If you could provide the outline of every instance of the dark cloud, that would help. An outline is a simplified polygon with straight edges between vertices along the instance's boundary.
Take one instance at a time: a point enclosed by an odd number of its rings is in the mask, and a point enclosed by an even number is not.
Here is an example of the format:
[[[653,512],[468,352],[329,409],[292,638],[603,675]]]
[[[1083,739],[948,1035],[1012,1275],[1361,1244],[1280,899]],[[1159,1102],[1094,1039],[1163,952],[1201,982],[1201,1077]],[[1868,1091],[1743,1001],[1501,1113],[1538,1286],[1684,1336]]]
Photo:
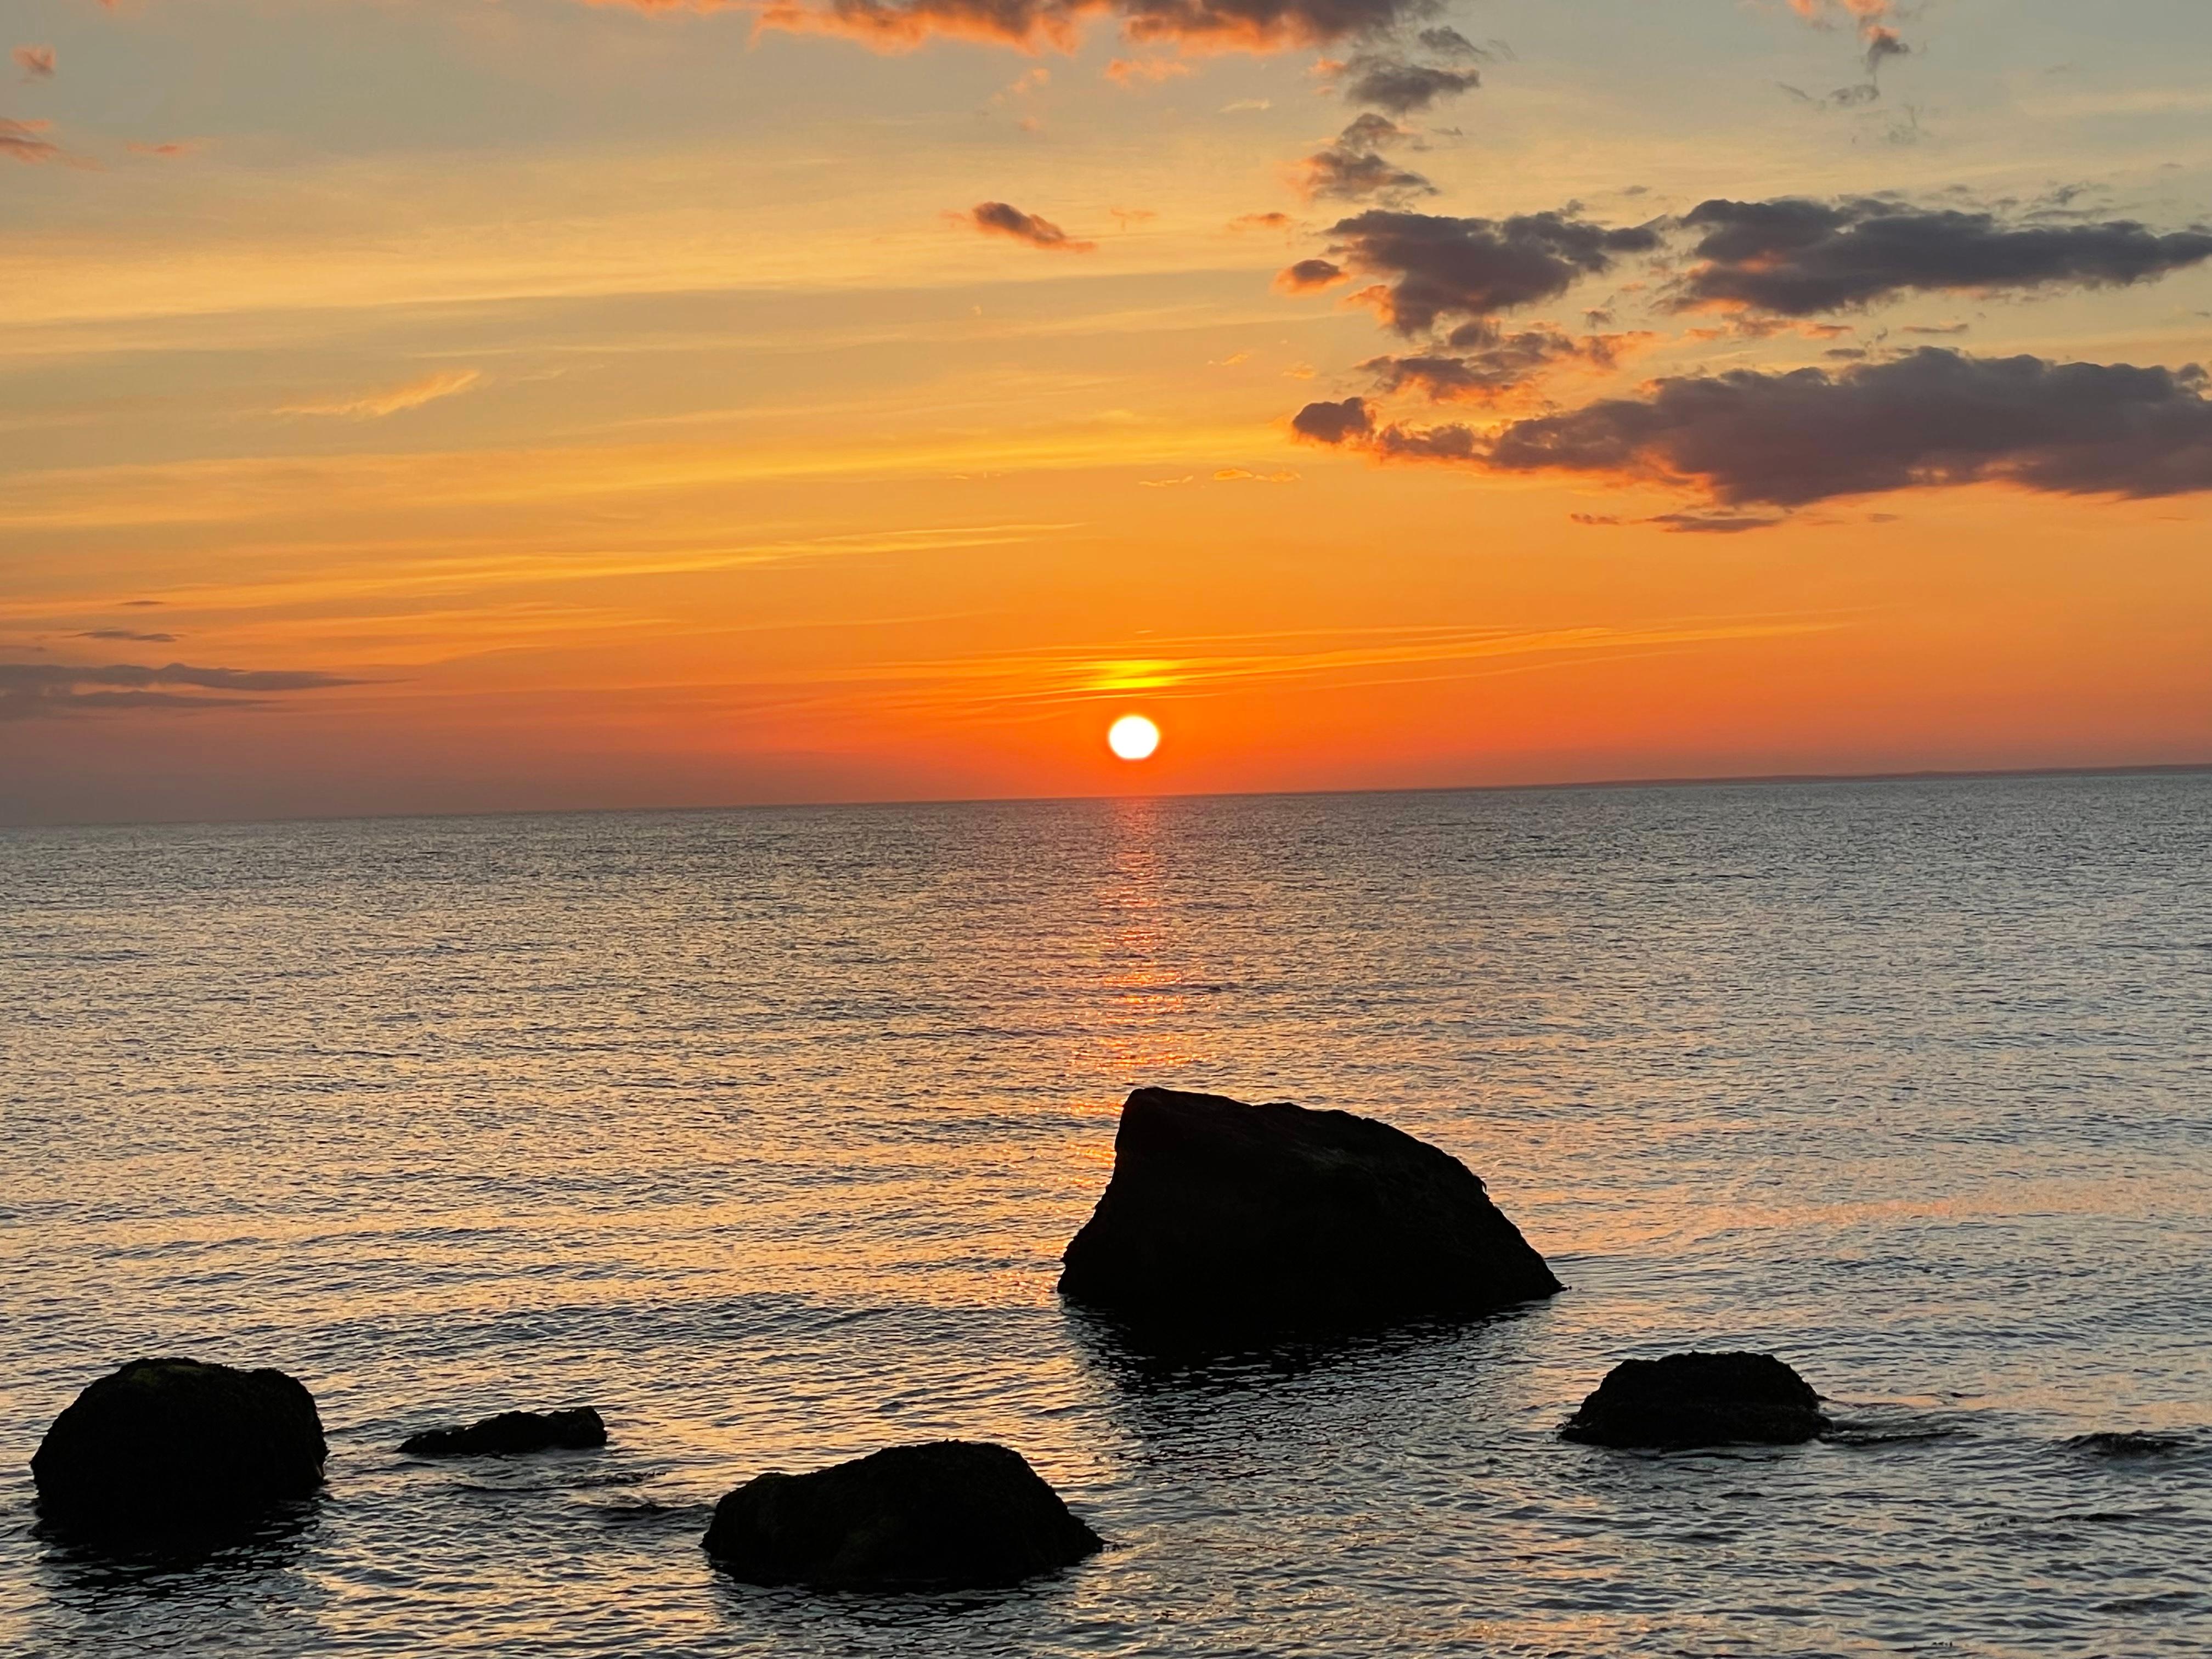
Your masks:
[[[1367,111],[1357,117],[1342,130],[1336,143],[1341,146],[1367,149],[1384,149],[1400,144],[1415,142],[1418,135],[1385,115]]]
[[[178,636],[168,633],[137,632],[121,629],[107,629],[82,631],[73,637],[120,641],[173,643]]]
[[[1349,125],[1334,143],[1300,161],[1295,170],[1297,186],[1309,199],[1380,200],[1396,205],[1415,196],[1437,194],[1436,188],[1424,175],[1402,167],[1378,152],[1376,144],[1396,143],[1410,137],[1393,123],[1374,114],[1364,114]]]
[[[1624,254],[1656,249],[1661,241],[1652,227],[1610,228],[1558,211],[1497,220],[1443,216],[1376,209],[1341,221],[1333,228],[1329,253],[1352,270],[1384,278],[1375,296],[1386,323],[1409,337],[1426,332],[1450,316],[1481,320],[1516,307],[1559,296],[1583,276],[1604,273]]]
[[[1540,327],[1509,333],[1485,323],[1455,331],[1453,340],[1460,351],[1377,356],[1358,366],[1374,378],[1376,390],[1383,393],[1419,392],[1434,402],[1459,401],[1492,402],[1527,387],[1553,368],[1573,362],[1606,369],[1613,367],[1624,337],[1588,336],[1579,339],[1553,329]]]
[[[1001,202],[987,202],[977,204],[963,220],[986,234],[1000,234],[1043,250],[1077,252],[1095,251],[1096,242],[1072,239],[1055,223]]]
[[[1276,286],[1286,293],[1300,293],[1315,291],[1342,280],[1346,274],[1341,268],[1328,260],[1316,258],[1299,261],[1280,271],[1276,279]]]
[[[1416,37],[1419,46],[1437,55],[1470,60],[1489,61],[1500,55],[1503,43],[1493,41],[1490,49],[1478,46],[1452,27],[1438,26],[1421,29]]]
[[[1684,216],[1680,223],[1700,235],[1691,252],[1701,263],[1681,280],[1676,295],[1677,309],[1741,307],[1792,317],[1859,307],[1911,292],[1959,292],[2123,285],[2149,279],[2212,258],[2212,233],[2201,229],[2160,234],[2128,219],[2063,225],[2013,222],[1988,211],[1923,208],[1864,198],[1833,202],[1783,198],[1761,203],[1709,199]]]
[[[1228,228],[1233,231],[1258,230],[1286,231],[1292,228],[1293,222],[1289,215],[1277,210],[1242,215],[1228,222]]]
[[[1123,36],[1137,43],[1179,44],[1268,51],[1375,35],[1437,11],[1437,0],[768,0],[758,13],[763,27],[847,35],[886,48],[909,47],[937,35],[983,40],[1029,46],[1073,46],[1088,21],[1109,18],[1117,21]],[[684,9],[686,0],[628,0],[642,10],[662,11]],[[690,0],[689,9],[717,9],[729,0]]]
[[[1340,86],[1346,101],[1401,115],[1425,110],[1442,100],[1462,94],[1480,85],[1480,73],[1474,68],[1455,68],[1414,62],[1384,53],[1361,53],[1348,61]]]
[[[0,663],[0,719],[20,719],[87,710],[143,708],[186,708],[261,707],[266,696],[235,695],[195,696],[157,689],[172,686],[226,694],[276,694],[351,685],[362,683],[316,672],[240,670],[173,663],[161,666],[131,665],[84,665],[51,664]]]
[[[1291,420],[1292,431],[1298,436],[1326,445],[1342,445],[1369,436],[1375,429],[1370,407],[1363,398],[1354,397],[1338,401],[1318,401],[1306,404]]]
[[[1378,423],[1364,401],[1310,405],[1291,422],[1310,441],[1360,448],[1380,456],[1461,459],[1496,471],[1565,471],[1693,488],[1732,517],[1746,507],[1794,508],[1838,497],[1998,480],[2051,494],[2150,497],[2212,490],[2212,403],[2203,369],[2056,362],[2035,357],[1984,358],[1929,346],[1891,360],[1844,367],[1661,379],[1634,398],[1607,398],[1568,412],[1516,421],[1486,434],[1458,423],[1424,429]]]
[[[1911,50],[1893,28],[1876,25],[1869,27],[1863,35],[1865,45],[1864,63],[1869,76],[1878,76],[1881,64],[1887,60],[1910,55]]]

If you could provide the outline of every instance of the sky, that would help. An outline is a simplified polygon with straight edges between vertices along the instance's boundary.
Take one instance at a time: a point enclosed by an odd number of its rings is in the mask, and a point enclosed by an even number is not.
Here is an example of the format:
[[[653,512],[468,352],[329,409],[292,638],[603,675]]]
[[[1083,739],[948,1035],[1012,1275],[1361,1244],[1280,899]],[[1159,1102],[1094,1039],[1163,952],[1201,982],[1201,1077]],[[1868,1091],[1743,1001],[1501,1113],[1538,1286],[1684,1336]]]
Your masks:
[[[6,0],[0,50],[0,822],[24,823],[1416,786],[2212,762],[2212,15],[2191,0]],[[1133,711],[1164,734],[1150,759],[1116,760],[1106,729]]]

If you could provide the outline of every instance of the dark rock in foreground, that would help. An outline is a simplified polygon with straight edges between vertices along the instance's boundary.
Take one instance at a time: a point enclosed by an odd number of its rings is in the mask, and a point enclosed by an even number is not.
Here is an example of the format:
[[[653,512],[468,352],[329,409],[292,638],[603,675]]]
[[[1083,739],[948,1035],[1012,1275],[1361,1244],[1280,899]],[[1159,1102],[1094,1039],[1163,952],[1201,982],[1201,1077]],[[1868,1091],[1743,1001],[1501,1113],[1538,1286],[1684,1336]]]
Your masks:
[[[1790,1367],[1771,1356],[1749,1352],[1692,1352],[1650,1360],[1628,1360],[1614,1367],[1560,1431],[1565,1438],[1613,1447],[1692,1447],[1739,1443],[1793,1443],[1816,1438],[1829,1425],[1819,1408],[1819,1395]]]
[[[31,1462],[42,1514],[51,1523],[72,1531],[128,1534],[222,1531],[250,1522],[276,1504],[311,1495],[319,1485],[327,1449],[313,1398],[301,1383],[275,1369],[245,1370],[179,1358],[137,1359],[88,1386],[52,1425]]]
[[[551,1449],[582,1449],[604,1446],[608,1440],[604,1423],[595,1408],[582,1407],[544,1413],[520,1410],[499,1413],[470,1425],[428,1431],[410,1437],[400,1446],[401,1452],[422,1457],[445,1457],[530,1453]]]
[[[1285,1103],[1252,1105],[1217,1096],[1145,1088],[1127,1097],[1116,1135],[1115,1171],[1092,1216],[1066,1248],[1059,1288],[1065,1296],[1135,1321],[1209,1328],[1371,1326],[1414,1316],[1486,1311],[1553,1293],[1562,1288],[1541,1257],[1488,1198],[1482,1182],[1450,1155],[1385,1124],[1340,1111],[1310,1110]]]
[[[1018,1453],[1002,1446],[977,1443],[944,1441],[890,1448],[863,1458],[804,1474],[766,1473],[726,1495],[717,1506],[703,1546],[735,1576],[750,1583],[853,1589],[970,1588],[1004,1584],[1070,1565],[1101,1549],[1102,1542]]]

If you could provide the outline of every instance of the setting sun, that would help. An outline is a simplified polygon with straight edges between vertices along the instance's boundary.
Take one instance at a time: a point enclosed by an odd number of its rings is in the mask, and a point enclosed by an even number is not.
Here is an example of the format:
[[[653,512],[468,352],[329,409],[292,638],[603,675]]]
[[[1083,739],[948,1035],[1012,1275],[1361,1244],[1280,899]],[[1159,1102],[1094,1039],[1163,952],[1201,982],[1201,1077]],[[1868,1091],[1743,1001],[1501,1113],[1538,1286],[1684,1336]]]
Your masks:
[[[1160,730],[1153,721],[1141,715],[1129,714],[1117,719],[1109,729],[1108,744],[1116,757],[1125,761],[1133,762],[1146,759],[1155,752],[1160,739]]]

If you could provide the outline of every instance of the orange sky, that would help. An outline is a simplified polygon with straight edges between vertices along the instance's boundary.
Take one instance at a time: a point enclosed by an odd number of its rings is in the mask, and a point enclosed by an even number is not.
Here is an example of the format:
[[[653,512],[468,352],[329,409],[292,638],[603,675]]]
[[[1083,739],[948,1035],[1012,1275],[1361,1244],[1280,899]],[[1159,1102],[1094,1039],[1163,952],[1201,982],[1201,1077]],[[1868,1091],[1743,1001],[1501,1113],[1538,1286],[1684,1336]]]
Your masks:
[[[1096,9],[1062,52],[937,36],[892,54],[814,31],[758,33],[751,13],[520,3],[27,0],[0,113],[9,313],[0,332],[0,821],[27,822],[921,797],[1304,788],[2212,760],[2212,406],[2185,368],[2212,351],[2212,261],[2193,239],[2212,173],[2202,9],[2152,3],[2124,46],[2069,4],[1853,19],[1841,7],[1526,0],[1418,18],[1377,0],[1367,33],[1223,52],[1221,31],[1170,40],[1143,6]],[[1690,210],[1706,199],[1817,204],[1829,241],[1729,261]],[[1455,309],[1419,333],[1381,325],[1417,278],[1359,215],[1449,239]],[[1504,390],[1432,403],[1377,360],[1492,367],[1502,337],[1562,342]],[[1741,428],[1649,424],[1730,374],[1762,402]],[[1559,222],[1622,238],[1534,296],[1496,283],[1566,246]],[[1933,353],[1998,388],[1907,434],[1926,400]],[[1421,181],[1332,199],[1304,197],[1322,155]],[[1331,444],[1292,428],[1302,407],[1361,398],[1368,424]],[[1114,761],[1105,726],[1134,708],[1167,733],[1152,761]],[[1480,78],[1405,110],[1376,64]],[[1904,473],[1790,483],[1900,444]],[[2156,380],[2051,380],[2065,365],[2134,365]],[[1783,276],[1860,283],[1807,311]],[[1305,258],[1344,274],[1303,294],[1275,276]],[[1572,464],[1507,465],[1516,433]],[[1869,57],[1868,30],[1895,24],[1909,55]],[[1393,458],[1392,443],[1462,446],[1445,459]]]

